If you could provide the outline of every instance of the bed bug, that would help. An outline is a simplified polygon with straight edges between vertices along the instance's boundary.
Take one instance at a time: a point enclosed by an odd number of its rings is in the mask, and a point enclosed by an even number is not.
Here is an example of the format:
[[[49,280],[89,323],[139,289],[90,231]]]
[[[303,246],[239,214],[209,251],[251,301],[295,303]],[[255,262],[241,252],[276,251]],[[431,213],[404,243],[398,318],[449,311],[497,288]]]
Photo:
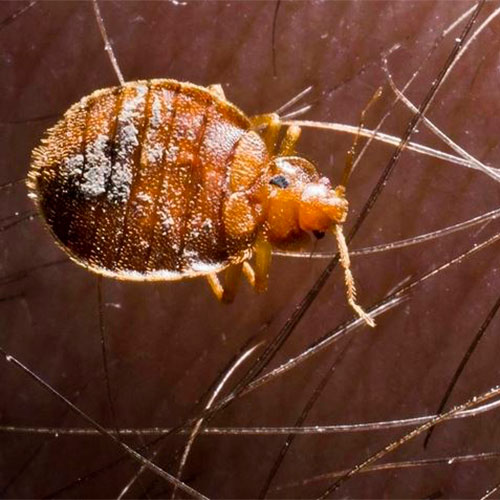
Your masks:
[[[281,124],[277,114],[260,115],[250,118],[226,99],[220,85],[204,87],[167,79],[128,82],[120,86],[98,90],[73,105],[56,125],[47,132],[40,145],[33,152],[27,186],[56,242],[75,262],[96,273],[123,280],[174,280],[205,276],[219,301],[232,302],[242,274],[258,292],[266,290],[273,246],[293,243],[310,230],[318,237],[332,230],[336,236],[345,273],[348,301],[360,317],[373,326],[373,321],[356,302],[348,252],[342,229],[348,210],[344,182],[334,188],[326,177],[320,176],[315,166],[294,152],[301,128],[288,126],[281,144],[277,144]],[[225,270],[224,286],[216,274]],[[249,262],[254,257],[253,267]]]

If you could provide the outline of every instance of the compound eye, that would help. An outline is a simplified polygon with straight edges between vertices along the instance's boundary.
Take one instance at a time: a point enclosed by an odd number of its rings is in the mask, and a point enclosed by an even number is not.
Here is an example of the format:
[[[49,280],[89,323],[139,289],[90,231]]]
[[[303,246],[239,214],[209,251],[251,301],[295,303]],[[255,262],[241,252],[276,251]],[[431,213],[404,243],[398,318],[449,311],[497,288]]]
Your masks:
[[[282,175],[276,175],[270,179],[269,183],[283,189],[287,188],[289,185],[289,183],[286,178]]]

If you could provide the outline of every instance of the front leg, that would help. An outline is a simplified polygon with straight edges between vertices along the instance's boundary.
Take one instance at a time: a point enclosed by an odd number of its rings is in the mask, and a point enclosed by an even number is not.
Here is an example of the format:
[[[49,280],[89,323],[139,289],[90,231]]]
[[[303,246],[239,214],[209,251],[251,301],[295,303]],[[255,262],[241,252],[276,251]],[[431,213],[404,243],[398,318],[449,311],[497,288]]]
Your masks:
[[[255,129],[265,128],[263,129],[262,136],[269,152],[276,153],[280,156],[290,156],[295,154],[295,147],[301,135],[301,128],[295,125],[289,126],[286,131],[285,135],[278,149],[278,139],[279,133],[282,123],[279,116],[275,113],[270,114],[258,115],[251,118],[252,126]]]
[[[255,291],[259,293],[267,291],[269,275],[269,271],[272,257],[272,246],[262,233],[257,238],[254,248],[255,262],[253,267],[246,261],[242,263],[229,266],[225,271],[224,282],[223,286],[215,273],[210,274],[206,277],[212,291],[219,301],[226,303],[230,303],[233,301],[238,289],[242,274],[243,274]]]
[[[264,235],[258,235],[254,248],[255,262],[253,267],[247,262],[243,262],[243,273],[245,277],[256,292],[261,293],[266,291],[268,286],[269,272],[272,255],[272,247],[271,245]]]
[[[279,132],[282,125],[279,116],[275,113],[271,113],[269,114],[257,115],[250,118],[253,130],[263,129],[261,134],[264,141],[269,152],[272,153],[276,150]]]
[[[279,149],[279,156],[291,156],[295,155],[295,147],[300,137],[301,133],[301,127],[294,125],[290,125],[286,131],[285,136],[281,142]]]

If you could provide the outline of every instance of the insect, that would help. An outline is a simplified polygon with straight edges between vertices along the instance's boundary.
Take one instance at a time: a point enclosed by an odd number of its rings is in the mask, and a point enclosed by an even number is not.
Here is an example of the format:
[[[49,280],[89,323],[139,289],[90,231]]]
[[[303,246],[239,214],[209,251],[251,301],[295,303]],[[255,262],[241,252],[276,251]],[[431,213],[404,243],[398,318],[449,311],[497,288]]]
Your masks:
[[[344,181],[334,189],[327,177],[321,177],[313,163],[295,154],[295,147],[300,135],[300,127],[288,127],[282,141],[277,144],[281,124],[277,114],[260,115],[250,118],[226,99],[220,84],[204,87],[166,79],[130,82],[120,86],[96,91],[71,107],[34,150],[27,185],[49,229],[62,249],[77,263],[96,273],[123,280],[174,280],[205,276],[219,301],[232,302],[243,274],[257,291],[266,291],[273,246],[291,245],[310,230],[318,238],[328,231],[335,233],[345,274],[348,302],[360,317],[373,327],[373,320],[356,302],[356,292],[350,268],[348,251],[341,227],[349,209],[344,190],[350,167],[344,173]],[[224,286],[216,274],[225,270]],[[253,266],[248,262],[254,256]]]

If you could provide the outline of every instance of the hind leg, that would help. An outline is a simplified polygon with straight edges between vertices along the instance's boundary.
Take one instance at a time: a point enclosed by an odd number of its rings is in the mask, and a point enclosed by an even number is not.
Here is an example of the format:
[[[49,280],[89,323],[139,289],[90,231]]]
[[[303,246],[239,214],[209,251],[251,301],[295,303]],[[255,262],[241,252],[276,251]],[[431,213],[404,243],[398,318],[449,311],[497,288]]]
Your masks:
[[[224,285],[222,285],[216,273],[214,273],[207,275],[207,280],[214,294],[218,300],[224,303],[229,303],[233,302],[239,286],[241,279],[243,264],[230,265],[226,270],[224,276]]]
[[[252,287],[259,293],[267,291],[270,265],[272,256],[272,248],[270,243],[263,236],[259,236],[256,241],[254,248],[254,252],[255,260],[253,268],[247,260],[243,264],[243,274]]]
[[[216,273],[208,274],[206,278],[210,286],[212,291],[219,301],[225,303],[229,303],[233,301],[241,281],[241,277],[243,274],[250,284],[258,293],[265,292],[267,289],[272,253],[272,246],[262,234],[257,239],[254,248],[255,261],[253,268],[248,261],[230,266],[226,269],[224,279],[224,285],[222,285]]]

